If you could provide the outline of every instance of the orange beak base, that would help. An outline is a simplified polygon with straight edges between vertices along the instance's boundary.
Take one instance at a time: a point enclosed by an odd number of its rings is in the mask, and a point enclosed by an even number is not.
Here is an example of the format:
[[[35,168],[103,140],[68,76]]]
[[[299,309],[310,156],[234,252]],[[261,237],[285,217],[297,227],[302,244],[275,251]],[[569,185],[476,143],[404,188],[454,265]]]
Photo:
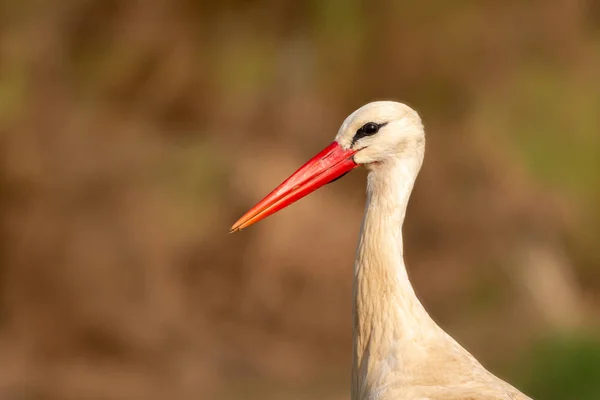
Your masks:
[[[340,177],[358,166],[353,160],[354,150],[344,150],[337,142],[333,142],[306,163],[239,219],[230,229],[230,233],[243,229],[269,216],[311,193],[320,187]]]

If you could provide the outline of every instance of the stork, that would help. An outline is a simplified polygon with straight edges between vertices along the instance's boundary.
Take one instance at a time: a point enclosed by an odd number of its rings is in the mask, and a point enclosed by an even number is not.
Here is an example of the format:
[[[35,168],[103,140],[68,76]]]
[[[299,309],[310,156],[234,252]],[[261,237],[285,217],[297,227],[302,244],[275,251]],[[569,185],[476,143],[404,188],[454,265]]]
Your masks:
[[[425,136],[421,120],[416,111],[401,103],[389,101],[379,101],[367,104],[349,115],[341,126],[333,142],[311,159],[238,220],[231,228],[230,232],[241,230],[269,216],[359,166],[363,166],[368,170],[366,207],[355,259],[353,286],[353,347],[351,400],[532,400],[488,371],[466,350],[434,322],[417,297],[409,280],[403,257],[402,227],[410,194],[424,158]]]

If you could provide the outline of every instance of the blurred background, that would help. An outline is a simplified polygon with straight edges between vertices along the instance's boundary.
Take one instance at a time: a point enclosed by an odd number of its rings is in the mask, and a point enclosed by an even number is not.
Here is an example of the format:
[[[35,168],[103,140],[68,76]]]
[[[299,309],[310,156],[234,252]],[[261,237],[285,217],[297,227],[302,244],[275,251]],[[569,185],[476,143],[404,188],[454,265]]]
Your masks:
[[[227,229],[239,216],[333,138],[345,116],[366,102],[384,99],[406,102],[421,113],[429,137],[426,159],[407,213],[405,245],[409,271],[417,292],[434,319],[494,372],[538,399],[600,399],[600,156],[600,2],[591,0],[483,1],[232,0],[216,1],[184,0],[119,1],[115,0],[0,1],[0,258],[0,399],[349,399],[351,348],[351,272],[365,198],[365,171],[359,170],[246,231],[230,236]]]

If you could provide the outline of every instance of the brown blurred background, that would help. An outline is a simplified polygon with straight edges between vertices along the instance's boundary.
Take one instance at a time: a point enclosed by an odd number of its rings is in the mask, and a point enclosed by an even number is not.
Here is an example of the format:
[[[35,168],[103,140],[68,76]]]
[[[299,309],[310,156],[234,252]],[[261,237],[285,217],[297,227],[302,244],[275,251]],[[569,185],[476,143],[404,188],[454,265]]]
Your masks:
[[[436,320],[489,368],[538,399],[600,399],[600,206],[600,2],[593,0],[482,1],[232,0],[221,1],[177,0],[118,1],[114,0],[0,1],[0,218],[0,399],[348,399],[351,334],[351,271],[364,201],[365,171],[356,172],[242,233],[226,234],[232,222],[316,151],[329,144],[346,115],[370,100],[391,99],[408,103],[420,112],[428,133],[428,152],[412,199],[405,229],[408,264],[415,289]]]

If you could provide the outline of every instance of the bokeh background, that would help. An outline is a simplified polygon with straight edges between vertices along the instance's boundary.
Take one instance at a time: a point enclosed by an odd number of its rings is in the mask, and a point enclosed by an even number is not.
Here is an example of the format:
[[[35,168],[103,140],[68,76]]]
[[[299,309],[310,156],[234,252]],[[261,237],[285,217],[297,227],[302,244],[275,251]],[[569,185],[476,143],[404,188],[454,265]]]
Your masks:
[[[592,0],[483,1],[233,0],[79,0],[1,0],[0,5],[0,399],[349,399],[351,332],[351,270],[364,201],[365,171],[358,171],[240,234],[228,235],[231,223],[304,161],[331,141],[344,117],[369,100],[392,99],[408,103],[421,113],[428,135],[428,149],[405,224],[406,257],[415,289],[434,318],[490,369],[540,400],[600,399],[600,156],[600,2]]]

